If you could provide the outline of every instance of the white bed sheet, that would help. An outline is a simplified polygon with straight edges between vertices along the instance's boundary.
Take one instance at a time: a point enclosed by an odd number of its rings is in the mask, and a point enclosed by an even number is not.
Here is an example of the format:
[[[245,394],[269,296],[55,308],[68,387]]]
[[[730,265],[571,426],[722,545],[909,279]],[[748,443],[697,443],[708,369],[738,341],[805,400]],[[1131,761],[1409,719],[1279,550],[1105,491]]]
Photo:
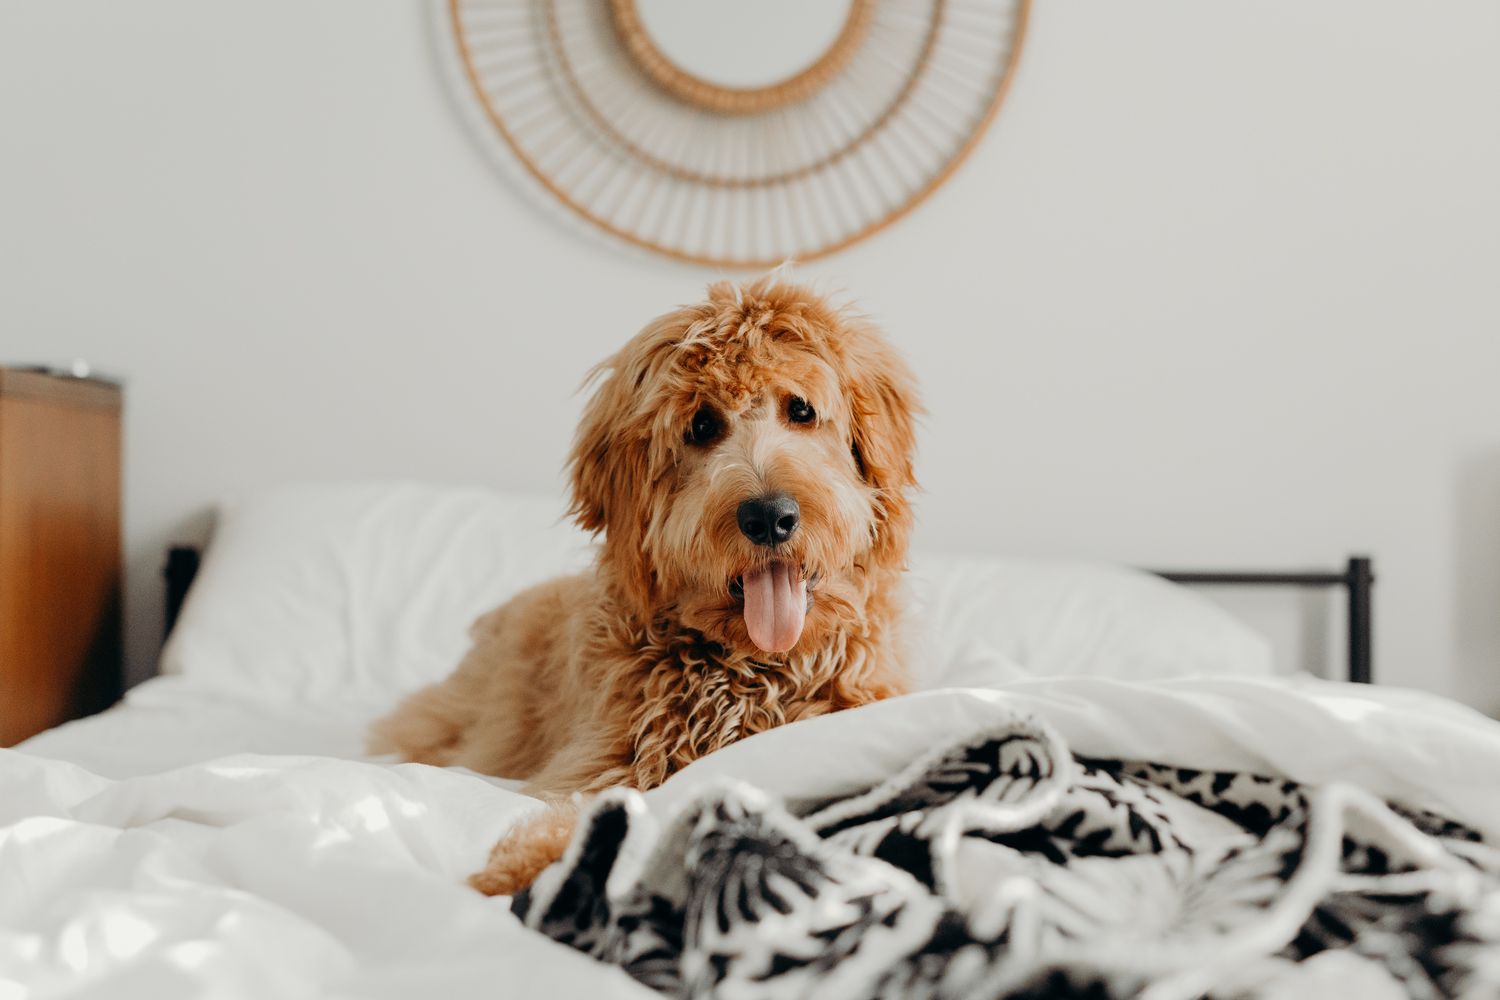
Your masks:
[[[165,676],[152,679],[131,690],[125,700],[105,712],[57,727],[21,743],[16,749],[39,756],[70,762],[102,777],[121,778],[150,774],[238,753],[315,755],[346,759],[364,759],[364,736],[370,721],[388,707],[354,701],[331,700],[320,702],[266,699],[214,690],[181,677]]]
[[[175,682],[146,686],[122,708],[30,742],[24,751],[0,753],[0,998],[69,996],[174,997],[588,996],[593,1000],[654,996],[620,972],[521,928],[502,899],[484,899],[462,885],[500,833],[539,804],[500,782],[459,770],[356,760],[366,705],[275,705],[226,700]],[[991,688],[930,691],[764,732],[700,760],[646,797],[653,813],[664,814],[707,783],[740,779],[793,799],[841,795],[884,779],[934,745],[993,720],[996,712],[1033,714],[1057,729],[1078,753],[1277,773],[1306,782],[1350,781],[1383,796],[1442,811],[1500,838],[1500,724],[1450,702],[1420,693],[1307,680],[1209,679],[1145,682],[1076,678],[1020,681]],[[211,756],[250,746],[279,753]]]
[[[658,996],[621,973],[523,928],[508,910],[508,900],[482,898],[463,883],[509,824],[541,804],[517,791],[521,783],[367,756],[363,740],[370,720],[391,706],[357,701],[273,701],[216,691],[180,677],[160,677],[139,686],[120,705],[57,728],[0,753],[0,916],[0,1000],[98,996],[119,1000],[212,996],[377,998],[521,996],[637,1000]]]

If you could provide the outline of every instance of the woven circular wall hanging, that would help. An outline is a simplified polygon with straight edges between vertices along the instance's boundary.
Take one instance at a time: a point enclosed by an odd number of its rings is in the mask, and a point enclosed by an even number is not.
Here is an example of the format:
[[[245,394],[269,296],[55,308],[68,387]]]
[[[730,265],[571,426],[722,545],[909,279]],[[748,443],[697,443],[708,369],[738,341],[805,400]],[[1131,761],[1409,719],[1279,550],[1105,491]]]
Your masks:
[[[1022,44],[1030,0],[447,0],[460,66],[489,123],[532,178],[577,215],[622,240],[687,261],[726,267],[770,267],[789,259],[806,260],[837,251],[893,223],[938,188],[972,149],[1001,104]]]

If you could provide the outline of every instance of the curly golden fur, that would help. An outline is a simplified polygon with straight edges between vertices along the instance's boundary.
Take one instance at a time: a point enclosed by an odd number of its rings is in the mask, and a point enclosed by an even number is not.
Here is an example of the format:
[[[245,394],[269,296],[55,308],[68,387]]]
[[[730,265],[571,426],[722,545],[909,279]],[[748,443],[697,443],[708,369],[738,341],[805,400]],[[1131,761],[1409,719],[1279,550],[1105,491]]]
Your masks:
[[[716,283],[704,301],[656,319],[594,372],[601,381],[588,404],[571,454],[572,515],[588,531],[603,535],[597,565],[592,572],[542,583],[485,616],[472,629],[473,647],[448,679],[415,693],[373,729],[372,750],[399,752],[410,761],[461,766],[529,781],[529,789],[554,804],[499,842],[485,870],[470,883],[488,894],[513,892],[558,858],[572,830],[568,795],[623,784],[643,789],[654,787],[695,759],[757,731],[898,694],[904,685],[898,648],[898,582],[907,555],[915,416],[919,411],[910,370],[868,322],[774,276],[744,286]],[[746,581],[770,579],[774,572],[805,588],[805,617],[786,652],[766,651],[751,636]],[[746,499],[775,495],[794,498],[801,521],[787,539],[757,543],[736,518]],[[781,599],[778,614],[803,607],[802,590]]]

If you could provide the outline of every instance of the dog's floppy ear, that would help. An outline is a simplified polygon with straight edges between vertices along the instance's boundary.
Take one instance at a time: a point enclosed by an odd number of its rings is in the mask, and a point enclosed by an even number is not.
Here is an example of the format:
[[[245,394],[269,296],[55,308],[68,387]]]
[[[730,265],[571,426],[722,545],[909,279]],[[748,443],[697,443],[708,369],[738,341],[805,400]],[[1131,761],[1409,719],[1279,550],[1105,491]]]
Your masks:
[[[630,447],[626,439],[629,432],[628,400],[619,366],[625,360],[618,355],[591,371],[589,379],[598,383],[584,410],[573,444],[569,460],[572,500],[569,512],[583,529],[596,534],[608,530],[612,514],[618,514],[622,498],[628,496],[622,488],[631,474],[634,453],[644,462],[644,449]]]
[[[912,520],[908,491],[917,487],[913,469],[916,417],[923,412],[915,387],[915,378],[904,361],[874,328],[861,321],[850,324],[843,357],[848,379],[846,390],[851,412],[852,436],[851,449],[861,476],[878,491],[875,553],[889,565],[903,564]]]
[[[600,563],[622,595],[642,610],[654,606],[655,575],[644,546],[655,503],[657,473],[664,459],[663,443],[653,440],[653,426],[658,416],[648,398],[651,387],[669,369],[671,352],[694,317],[688,309],[658,317],[614,356],[590,372],[590,380],[598,383],[585,408],[569,459],[572,498],[569,513],[584,530],[605,536]]]
[[[572,498],[569,513],[581,527],[592,533],[604,535],[603,560],[626,595],[643,607],[649,605],[652,577],[641,545],[648,515],[642,500],[649,487],[649,431],[633,413],[631,360],[628,348],[590,373],[599,382],[584,411],[569,459]]]

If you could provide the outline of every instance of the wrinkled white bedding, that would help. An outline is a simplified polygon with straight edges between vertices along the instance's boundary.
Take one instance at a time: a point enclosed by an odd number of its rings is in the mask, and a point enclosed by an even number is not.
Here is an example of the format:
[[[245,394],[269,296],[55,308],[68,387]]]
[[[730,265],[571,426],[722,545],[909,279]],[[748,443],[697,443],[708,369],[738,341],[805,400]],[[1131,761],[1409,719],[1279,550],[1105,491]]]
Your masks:
[[[148,774],[237,753],[317,755],[353,759],[362,758],[367,724],[382,708],[374,703],[341,701],[313,702],[221,692],[179,677],[162,676],[131,689],[125,701],[98,715],[71,722],[37,735],[19,747],[29,753],[73,763],[97,775],[116,779]]]
[[[90,995],[116,997],[485,995],[622,997],[651,995],[624,975],[519,927],[502,900],[485,900],[461,885],[501,831],[536,804],[501,783],[463,772],[311,755],[358,753],[359,708],[233,704],[164,684],[139,704],[0,754],[0,998]],[[1000,703],[1045,718],[1079,753],[1278,773],[1304,782],[1351,781],[1387,798],[1440,811],[1500,838],[1500,724],[1428,694],[1309,680],[1221,679],[1133,682],[1075,678],[1029,680],[988,688],[926,692],[761,734],[699,761],[647,797],[654,809],[669,810],[694,790],[730,775],[793,798],[844,794],[886,778],[932,744],[972,728]],[[261,749],[305,749],[299,756],[237,755],[192,763],[246,738]],[[123,777],[116,780],[43,755],[71,758]]]

